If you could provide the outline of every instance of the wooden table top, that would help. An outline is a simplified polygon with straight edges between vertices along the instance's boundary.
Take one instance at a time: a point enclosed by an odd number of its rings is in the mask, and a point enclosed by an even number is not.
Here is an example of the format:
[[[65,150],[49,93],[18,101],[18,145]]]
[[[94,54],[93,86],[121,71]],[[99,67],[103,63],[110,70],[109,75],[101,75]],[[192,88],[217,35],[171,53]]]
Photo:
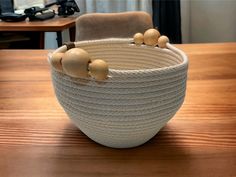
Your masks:
[[[0,51],[0,174],[4,177],[59,177],[64,176],[68,177],[75,176],[89,177],[108,176],[124,176],[147,177],[151,176],[204,177],[236,177],[236,43],[226,43],[224,44],[207,44],[177,45],[186,52],[190,60],[186,99],[182,107],[173,119],[151,140],[140,147],[129,149],[115,149],[104,147],[90,140],[73,125],[59,105],[54,95],[50,78],[49,67],[46,60],[48,51],[40,50],[36,51],[4,50]]]
[[[12,22],[8,22],[0,21],[0,31],[37,31],[52,32],[61,31],[75,26],[75,21],[78,16],[76,15],[74,16],[70,16],[65,18],[57,16],[51,19],[46,20],[42,21],[30,21]]]

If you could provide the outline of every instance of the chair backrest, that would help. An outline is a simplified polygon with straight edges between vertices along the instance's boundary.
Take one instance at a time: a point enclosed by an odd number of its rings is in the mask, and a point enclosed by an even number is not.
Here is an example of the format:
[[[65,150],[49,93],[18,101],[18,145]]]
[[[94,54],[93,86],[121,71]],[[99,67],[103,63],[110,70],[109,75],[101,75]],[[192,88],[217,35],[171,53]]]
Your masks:
[[[95,39],[112,38],[112,37],[117,38],[124,38],[133,37],[134,34],[138,32],[144,33],[147,29],[152,28],[153,28],[153,24],[151,16],[148,13],[144,12],[138,12],[133,12],[111,13],[94,13],[82,15],[76,20],[76,41],[89,40]]]

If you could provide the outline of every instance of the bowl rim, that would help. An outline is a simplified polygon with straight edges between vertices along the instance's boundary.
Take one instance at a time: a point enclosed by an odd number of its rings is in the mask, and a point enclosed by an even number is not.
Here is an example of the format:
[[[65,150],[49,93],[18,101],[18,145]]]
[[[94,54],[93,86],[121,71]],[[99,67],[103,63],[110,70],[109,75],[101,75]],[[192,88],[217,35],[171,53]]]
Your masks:
[[[151,49],[156,50],[161,53],[164,54],[178,55],[182,60],[182,62],[180,63],[165,67],[158,68],[138,69],[123,69],[121,70],[117,69],[109,68],[109,74],[110,76],[114,75],[118,75],[120,76],[129,74],[132,75],[147,74],[147,75],[155,73],[164,73],[169,72],[172,70],[180,70],[188,67],[188,58],[185,53],[171,44],[167,42],[167,48],[162,48],[144,45],[139,46]],[[106,39],[90,40],[84,41],[80,41],[74,42],[76,48],[77,47],[81,47],[92,44],[117,44],[121,44],[136,45],[134,44],[133,43],[133,38],[108,38]],[[51,52],[49,52],[48,57],[48,61],[50,64],[51,55],[54,53],[67,51],[67,47],[66,45],[62,45],[62,46]]]

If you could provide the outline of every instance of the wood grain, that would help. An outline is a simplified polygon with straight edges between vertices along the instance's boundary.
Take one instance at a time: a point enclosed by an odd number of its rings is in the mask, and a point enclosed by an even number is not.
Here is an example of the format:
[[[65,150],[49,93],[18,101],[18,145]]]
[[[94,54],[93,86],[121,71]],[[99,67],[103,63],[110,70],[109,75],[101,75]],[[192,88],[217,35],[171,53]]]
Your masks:
[[[66,18],[55,16],[54,18],[43,21],[27,21],[29,20],[18,22],[8,22],[0,21],[0,31],[4,33],[8,33],[11,32],[13,36],[18,34],[27,33],[28,37],[31,36],[32,44],[29,48],[44,49],[44,45],[45,41],[44,40],[45,32],[55,32],[59,33],[59,36],[57,36],[57,40],[61,34],[63,30],[69,29],[70,38],[70,42],[75,40],[75,24],[76,18],[79,16],[75,15],[74,16],[70,16]],[[0,44],[3,47],[0,47],[1,48],[8,48],[6,44]],[[58,46],[62,45],[59,41]],[[38,40],[38,44],[36,46],[35,44]]]
[[[189,72],[186,98],[183,106],[173,119],[150,141],[140,147],[124,150],[107,148],[97,144],[90,140],[71,123],[58,103],[54,95],[50,77],[49,68],[46,60],[48,51],[37,50],[39,51],[5,50],[0,51],[0,176],[9,177],[43,177],[80,176],[84,177],[113,176],[134,176],[138,177],[161,176],[200,177],[236,177],[236,171],[236,47],[236,43],[227,43],[223,44],[204,44],[176,45],[186,52],[189,57]]]
[[[70,16],[66,18],[56,16],[55,18],[50,19],[43,21],[31,21],[13,22],[5,22],[1,21],[0,24],[0,31],[38,31],[51,32],[62,31],[65,29],[67,29],[75,26],[75,21],[78,16]]]

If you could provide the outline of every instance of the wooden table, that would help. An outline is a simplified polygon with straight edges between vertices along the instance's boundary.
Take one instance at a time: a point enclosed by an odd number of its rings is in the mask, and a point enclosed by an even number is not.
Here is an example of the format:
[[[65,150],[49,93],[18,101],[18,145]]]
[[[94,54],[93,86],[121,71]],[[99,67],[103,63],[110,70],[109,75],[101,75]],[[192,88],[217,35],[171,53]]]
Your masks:
[[[70,40],[73,41],[75,40],[75,21],[78,16],[74,15],[75,16],[70,16],[66,18],[56,16],[55,18],[50,19],[42,21],[31,21],[13,22],[5,22],[1,21],[0,24],[0,32],[10,32],[8,31],[15,32],[33,32],[37,35],[38,33],[39,39],[39,48],[42,49],[44,48],[44,33],[47,32],[56,32],[57,34],[57,40],[58,46],[62,46],[62,31],[66,29],[69,29],[70,35]]]
[[[188,82],[186,99],[183,106],[173,119],[149,142],[139,147],[131,149],[111,149],[95,143],[89,139],[73,125],[59,105],[54,95],[49,72],[49,68],[46,59],[47,51],[30,51],[4,50],[0,51],[0,176],[5,177],[63,177],[80,176],[84,177],[113,176],[122,177],[126,176],[145,177],[155,176],[200,177],[236,177],[236,43],[229,43],[225,44],[211,44],[177,45],[187,53],[190,61]]]

